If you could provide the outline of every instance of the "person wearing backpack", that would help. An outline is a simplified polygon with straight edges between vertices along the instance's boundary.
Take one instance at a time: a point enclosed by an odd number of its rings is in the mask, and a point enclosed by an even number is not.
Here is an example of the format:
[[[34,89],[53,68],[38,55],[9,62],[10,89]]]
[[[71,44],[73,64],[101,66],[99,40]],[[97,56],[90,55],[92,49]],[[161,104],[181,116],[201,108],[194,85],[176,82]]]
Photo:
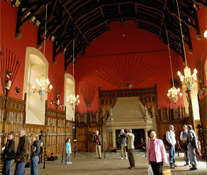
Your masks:
[[[31,155],[30,153],[31,161],[31,172],[30,170],[31,175],[38,175],[38,164],[39,160],[40,148],[40,144],[38,140],[39,135],[37,134],[33,134],[32,136],[31,134],[31,139],[33,143],[32,142],[31,149]]]
[[[19,135],[19,142],[16,153],[16,157],[15,162],[16,160],[16,165],[14,175],[25,175],[25,166],[28,159],[28,147],[29,149],[28,139],[26,135],[26,130],[23,128],[21,128],[18,133]]]
[[[184,158],[186,162],[187,163],[183,166],[188,166],[189,164],[189,155],[187,147],[187,143],[188,145],[187,140],[188,134],[187,125],[183,125],[183,130],[180,134],[180,139],[182,142],[182,148],[185,152],[184,151],[185,155],[185,158]]]
[[[187,140],[188,146],[187,144],[188,152],[189,152],[190,162],[192,166],[193,167],[189,169],[191,170],[197,170],[197,158],[195,152],[195,151],[198,147],[197,138],[195,133],[191,125],[188,125],[188,136]]]
[[[14,132],[12,131],[8,133],[8,138],[6,144],[2,153],[3,160],[3,164],[2,175],[11,175],[11,168],[13,160],[14,158],[15,160],[15,143],[13,139]]]
[[[169,125],[169,131],[166,132],[166,139],[169,144],[168,147],[169,152],[169,156],[170,168],[173,169],[175,168],[175,146],[176,142],[174,130],[174,126],[173,125]]]

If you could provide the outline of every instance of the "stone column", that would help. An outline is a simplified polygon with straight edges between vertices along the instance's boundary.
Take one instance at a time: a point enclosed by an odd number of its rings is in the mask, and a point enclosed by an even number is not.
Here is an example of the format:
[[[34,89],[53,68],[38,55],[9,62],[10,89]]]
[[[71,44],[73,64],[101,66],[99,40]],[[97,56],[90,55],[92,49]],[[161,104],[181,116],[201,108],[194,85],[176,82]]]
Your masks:
[[[116,147],[116,138],[115,129],[112,129],[112,135],[113,143],[113,147]]]
[[[146,145],[149,139],[148,136],[148,130],[149,129],[145,128],[145,141]]]

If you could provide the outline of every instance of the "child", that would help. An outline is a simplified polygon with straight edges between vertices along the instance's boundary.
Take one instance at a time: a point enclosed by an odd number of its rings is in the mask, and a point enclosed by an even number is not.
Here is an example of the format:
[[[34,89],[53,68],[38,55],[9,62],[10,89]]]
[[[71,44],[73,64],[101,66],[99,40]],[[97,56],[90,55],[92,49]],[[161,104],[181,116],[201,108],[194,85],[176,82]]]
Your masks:
[[[70,162],[71,147],[70,138],[67,138],[65,146],[66,158],[66,163],[68,164],[72,164],[71,160]]]

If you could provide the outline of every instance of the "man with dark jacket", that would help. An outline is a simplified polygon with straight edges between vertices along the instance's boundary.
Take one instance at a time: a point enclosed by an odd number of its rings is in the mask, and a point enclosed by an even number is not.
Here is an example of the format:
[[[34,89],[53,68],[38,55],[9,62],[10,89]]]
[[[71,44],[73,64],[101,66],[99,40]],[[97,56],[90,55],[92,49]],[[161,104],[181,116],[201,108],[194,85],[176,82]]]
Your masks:
[[[28,142],[28,138],[26,136],[26,130],[22,128],[19,131],[19,142],[18,147],[16,153],[16,165],[14,175],[25,175],[25,170],[24,170],[26,163],[28,159],[28,149],[29,145]]]
[[[121,151],[121,160],[125,159],[123,158],[127,159],[126,144],[127,146],[126,142],[127,140],[127,136],[125,132],[124,133],[124,129],[123,129],[119,132],[121,133],[117,136],[120,137]]]
[[[100,134],[99,136],[99,131],[97,131],[99,130],[95,131],[95,133],[93,137],[93,141],[95,145],[96,153],[96,157],[100,159],[102,158],[101,152],[102,138]]]
[[[185,158],[186,164],[184,166],[190,165],[189,164],[189,155],[187,147],[187,143],[188,145],[187,140],[188,134],[187,125],[183,125],[183,130],[180,135],[180,139],[182,142],[182,147],[185,152]]]
[[[3,164],[2,175],[11,175],[11,170],[12,162],[15,157],[15,143],[13,139],[14,132],[12,131],[8,133],[8,139],[6,144],[4,148],[2,156],[3,156]]]
[[[193,167],[189,169],[192,170],[197,170],[197,158],[195,152],[195,151],[198,147],[197,138],[195,133],[191,125],[188,125],[188,136],[187,141],[188,145],[187,146],[189,154],[190,159],[190,163],[191,163]]]

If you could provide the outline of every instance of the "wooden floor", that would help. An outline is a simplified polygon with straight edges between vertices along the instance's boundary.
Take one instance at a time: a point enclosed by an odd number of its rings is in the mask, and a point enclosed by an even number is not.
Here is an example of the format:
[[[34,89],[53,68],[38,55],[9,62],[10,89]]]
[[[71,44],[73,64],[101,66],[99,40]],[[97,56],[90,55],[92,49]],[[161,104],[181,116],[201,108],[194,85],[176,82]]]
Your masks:
[[[43,164],[39,164],[39,175],[76,175],[147,175],[147,169],[148,165],[147,163],[147,159],[144,152],[135,152],[136,168],[133,170],[129,170],[128,167],[129,165],[128,160],[121,160],[119,151],[116,153],[107,153],[106,158],[100,159],[95,159],[95,153],[78,153],[76,158],[71,157],[72,165],[65,165],[65,163],[61,163],[61,157],[55,161],[46,161],[46,169],[43,169]],[[188,167],[184,167],[183,154],[178,157],[176,152],[176,162],[177,166],[176,169],[172,170],[172,174],[183,175],[189,174],[190,175],[207,175],[207,165],[205,160],[199,159],[198,164],[198,171],[190,171]],[[30,169],[26,167],[26,175],[30,173]]]

